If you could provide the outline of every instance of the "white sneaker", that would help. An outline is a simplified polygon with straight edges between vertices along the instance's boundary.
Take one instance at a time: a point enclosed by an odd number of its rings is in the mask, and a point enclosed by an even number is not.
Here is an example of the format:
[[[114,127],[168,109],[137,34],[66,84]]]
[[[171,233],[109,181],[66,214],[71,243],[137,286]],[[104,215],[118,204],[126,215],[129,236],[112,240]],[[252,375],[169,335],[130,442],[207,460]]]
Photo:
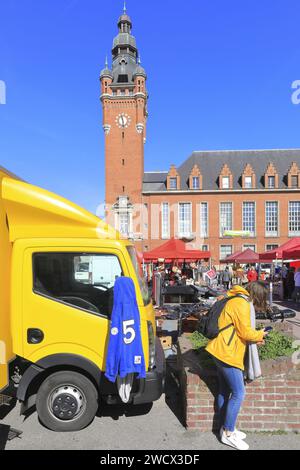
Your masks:
[[[249,445],[244,441],[238,438],[235,432],[234,432],[229,436],[226,435],[225,431],[223,431],[221,439],[221,442],[225,444],[238,450],[247,450],[249,449]]]
[[[238,430],[235,428],[234,432],[236,435],[238,439],[242,440],[246,439],[247,435],[243,432]],[[222,435],[224,431],[224,427],[221,427],[220,432],[220,440],[222,437]]]

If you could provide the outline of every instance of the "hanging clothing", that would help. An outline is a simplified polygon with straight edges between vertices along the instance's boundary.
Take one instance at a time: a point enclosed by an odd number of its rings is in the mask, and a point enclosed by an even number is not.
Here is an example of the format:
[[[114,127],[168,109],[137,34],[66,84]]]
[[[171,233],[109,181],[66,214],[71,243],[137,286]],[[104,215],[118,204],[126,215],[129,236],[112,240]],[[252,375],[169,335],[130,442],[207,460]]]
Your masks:
[[[248,343],[246,355],[245,360],[245,378],[252,381],[262,376],[262,372],[261,369],[257,343]],[[251,327],[255,330],[256,322],[255,310],[252,302],[251,301],[250,306]]]
[[[123,403],[127,403],[129,402],[134,378],[134,374],[127,374],[126,378],[117,377],[117,386],[120,398],[121,398]]]
[[[124,378],[129,374],[134,373],[138,374],[138,378],[146,378],[145,362],[142,344],[140,318],[139,310],[137,304],[134,284],[131,278],[121,277],[116,280],[114,288],[114,301],[110,327],[110,334],[107,354],[105,375],[111,383],[116,381],[117,376]]]

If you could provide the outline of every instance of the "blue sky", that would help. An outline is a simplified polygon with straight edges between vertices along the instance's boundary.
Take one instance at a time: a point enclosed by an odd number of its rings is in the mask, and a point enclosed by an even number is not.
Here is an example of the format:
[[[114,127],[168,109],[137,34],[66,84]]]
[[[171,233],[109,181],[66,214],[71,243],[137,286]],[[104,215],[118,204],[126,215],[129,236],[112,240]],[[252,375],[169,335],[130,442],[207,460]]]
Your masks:
[[[299,63],[300,9],[299,0],[177,0],[127,0],[127,9],[133,21],[133,33],[136,37],[143,64],[148,74],[149,115],[145,161],[146,170],[168,169],[171,163],[180,164],[194,150],[300,147],[300,105],[291,104],[292,83],[300,77]],[[0,164],[33,183],[58,193],[95,212],[97,205],[104,199],[104,146],[98,77],[106,55],[110,54],[113,38],[117,33],[117,20],[123,9],[123,0],[11,0],[1,3],[0,54],[0,79],[6,83],[7,90],[6,105],[0,105]]]

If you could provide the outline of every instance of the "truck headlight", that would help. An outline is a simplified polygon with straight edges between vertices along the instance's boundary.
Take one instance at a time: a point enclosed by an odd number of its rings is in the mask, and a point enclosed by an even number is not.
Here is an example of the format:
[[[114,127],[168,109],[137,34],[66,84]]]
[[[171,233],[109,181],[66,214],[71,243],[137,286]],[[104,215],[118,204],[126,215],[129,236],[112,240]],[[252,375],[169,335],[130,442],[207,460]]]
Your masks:
[[[147,321],[148,330],[149,348],[149,369],[153,369],[155,366],[156,345],[156,340],[152,323],[150,322],[152,321]]]

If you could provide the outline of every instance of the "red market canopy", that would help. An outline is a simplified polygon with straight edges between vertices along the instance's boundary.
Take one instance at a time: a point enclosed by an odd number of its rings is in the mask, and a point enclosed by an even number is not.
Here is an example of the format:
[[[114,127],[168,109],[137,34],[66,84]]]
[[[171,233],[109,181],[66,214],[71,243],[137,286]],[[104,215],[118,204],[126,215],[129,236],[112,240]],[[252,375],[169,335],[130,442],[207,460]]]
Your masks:
[[[237,251],[232,254],[227,256],[225,259],[221,259],[220,262],[225,263],[231,263],[235,261],[235,257],[241,254],[243,252],[241,251]]]
[[[169,260],[171,261],[175,260],[184,261],[193,261],[202,259],[206,259],[210,258],[210,251],[192,250],[187,248],[185,243],[181,240],[175,239],[173,238],[168,241],[162,245],[152,251],[146,252],[143,255],[145,261],[153,261],[155,262],[159,259]]]
[[[233,262],[241,264],[251,264],[258,263],[259,261],[259,254],[253,251],[253,250],[249,248],[243,251],[239,251],[229,256],[223,260],[221,261],[224,263],[233,263]]]
[[[283,251],[283,259],[290,260],[296,259],[299,260],[300,258],[300,243],[299,245],[289,249]]]
[[[283,255],[286,259],[290,259],[284,255],[283,254],[285,251],[295,249],[297,246],[299,249],[300,243],[300,237],[296,237],[291,239],[277,248],[269,251],[264,252],[259,255],[260,261],[272,261],[278,259],[283,259]]]

